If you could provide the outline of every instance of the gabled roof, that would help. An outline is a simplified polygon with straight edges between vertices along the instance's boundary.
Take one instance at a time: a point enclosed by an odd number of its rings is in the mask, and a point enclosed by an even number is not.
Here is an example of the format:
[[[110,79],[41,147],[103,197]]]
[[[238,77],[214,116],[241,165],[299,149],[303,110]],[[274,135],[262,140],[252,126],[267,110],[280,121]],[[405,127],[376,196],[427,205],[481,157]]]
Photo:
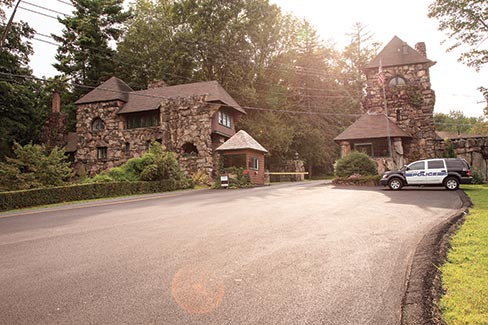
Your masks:
[[[235,150],[250,149],[258,151],[267,153],[268,151],[260,144],[246,132],[244,130],[240,130],[233,136],[228,140],[216,149],[218,151]]]
[[[194,96],[197,95],[207,95],[207,102],[220,102],[233,108],[244,114],[246,114],[245,110],[233,99],[217,81],[209,81],[205,82],[199,82],[165,87],[153,88],[145,90],[130,92],[127,103],[120,109],[119,114],[130,113],[153,110],[158,109],[163,98]]]
[[[109,101],[120,100],[126,102],[128,101],[128,93],[134,91],[123,81],[115,77],[112,77],[76,101],[75,104],[85,104],[99,102],[105,102]]]
[[[341,141],[365,139],[393,137],[402,137],[411,138],[411,135],[410,135],[401,129],[391,120],[383,114],[377,114],[373,115],[369,114],[363,114],[360,118],[334,139],[334,141]]]
[[[434,66],[435,62],[428,59],[421,54],[416,50],[403,41],[399,37],[395,36],[392,39],[380,52],[365,68],[366,69],[378,68],[380,65],[380,60],[383,67],[394,66],[406,65],[413,64],[420,64],[427,63]]]

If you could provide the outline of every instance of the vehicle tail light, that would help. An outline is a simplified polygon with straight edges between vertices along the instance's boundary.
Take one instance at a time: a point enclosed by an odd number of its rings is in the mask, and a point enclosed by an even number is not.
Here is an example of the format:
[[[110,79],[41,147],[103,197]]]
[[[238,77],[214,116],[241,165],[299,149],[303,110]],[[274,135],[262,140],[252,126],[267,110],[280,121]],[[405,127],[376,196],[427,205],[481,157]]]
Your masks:
[[[469,178],[471,175],[471,171],[469,168],[467,172],[468,176]]]

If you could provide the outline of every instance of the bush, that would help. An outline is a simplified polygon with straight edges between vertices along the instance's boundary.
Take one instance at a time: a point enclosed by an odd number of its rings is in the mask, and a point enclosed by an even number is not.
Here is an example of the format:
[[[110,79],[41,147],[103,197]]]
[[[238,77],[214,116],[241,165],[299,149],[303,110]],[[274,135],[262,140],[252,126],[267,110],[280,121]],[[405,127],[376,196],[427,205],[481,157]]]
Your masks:
[[[177,190],[191,187],[191,183],[186,181],[166,180],[154,182],[120,182],[102,183],[80,184],[58,187],[45,188],[5,192],[0,192],[0,211],[29,207],[57,203],[109,197],[123,196],[128,195],[154,193]]]
[[[228,188],[231,189],[244,188],[248,188],[254,186],[249,175],[244,173],[244,168],[231,167],[227,168],[221,170],[221,175],[229,175],[229,183]],[[220,175],[219,175],[216,182],[214,184],[214,188],[221,188]]]
[[[340,178],[336,178],[331,182],[335,185],[356,185],[375,186],[379,185],[379,182],[381,178],[381,175],[375,175],[363,176],[356,174],[357,175],[352,175],[348,177]]]
[[[152,181],[168,180],[170,179],[180,181],[188,181],[185,177],[173,152],[164,152],[159,143],[153,142],[148,151],[143,156],[131,159],[119,167],[115,167],[105,172],[99,174],[90,179],[85,180],[85,183],[114,182]]]
[[[344,157],[338,160],[336,166],[336,176],[343,177],[348,177],[352,175],[357,174],[364,176],[371,175],[377,175],[378,173],[376,163],[366,154],[354,151],[350,153]]]
[[[484,179],[482,173],[477,170],[471,170],[472,182],[474,184],[482,184],[484,183]]]
[[[67,160],[63,150],[55,148],[50,152],[47,151],[44,145],[38,145],[28,144],[24,146],[14,143],[13,149],[14,157],[7,157],[5,162],[0,162],[0,191],[5,190],[18,190],[50,186],[58,186],[63,184],[68,181],[73,174],[70,164]]]

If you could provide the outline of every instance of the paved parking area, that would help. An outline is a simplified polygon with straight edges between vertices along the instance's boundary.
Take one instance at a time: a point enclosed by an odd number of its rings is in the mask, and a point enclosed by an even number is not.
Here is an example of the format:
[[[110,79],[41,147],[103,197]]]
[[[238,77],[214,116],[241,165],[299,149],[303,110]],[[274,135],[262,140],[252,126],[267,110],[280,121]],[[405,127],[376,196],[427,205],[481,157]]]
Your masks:
[[[267,323],[398,324],[406,273],[417,244],[426,232],[455,213],[462,205],[457,193],[441,189],[409,188],[396,192],[375,188],[339,188],[319,182],[304,182],[244,190],[192,191],[106,201],[24,212],[17,215],[0,214],[0,315],[4,324],[25,323],[47,324],[58,323],[154,323],[177,324],[204,323]]]

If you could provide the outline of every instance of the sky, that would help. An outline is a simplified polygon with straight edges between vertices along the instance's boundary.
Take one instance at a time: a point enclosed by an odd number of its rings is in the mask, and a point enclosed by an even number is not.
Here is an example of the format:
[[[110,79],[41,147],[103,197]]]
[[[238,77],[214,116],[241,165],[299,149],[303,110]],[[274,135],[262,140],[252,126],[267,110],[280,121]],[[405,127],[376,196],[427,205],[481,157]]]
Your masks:
[[[281,7],[283,11],[308,20],[314,26],[322,40],[333,43],[339,51],[350,42],[350,37],[346,35],[352,31],[352,26],[357,22],[362,23],[368,32],[374,33],[374,39],[385,45],[396,35],[412,47],[418,42],[426,42],[428,58],[438,63],[430,69],[432,87],[436,93],[435,112],[447,113],[451,110],[460,110],[467,116],[477,117],[482,115],[486,102],[477,88],[481,86],[488,86],[488,68],[486,67],[479,72],[457,61],[460,51],[445,53],[449,43],[441,44],[448,37],[438,29],[438,20],[427,17],[428,6],[434,0],[372,0],[368,1],[360,0],[269,0]],[[15,21],[27,21],[37,32],[37,40],[33,40],[34,54],[31,58],[31,66],[36,77],[52,77],[58,73],[51,65],[55,62],[56,46],[45,42],[55,43],[52,39],[41,35],[61,34],[63,26],[52,18],[58,14],[35,6],[39,6],[63,13],[70,13],[73,9],[67,0],[24,0],[15,17]],[[480,46],[488,47],[488,41]]]

